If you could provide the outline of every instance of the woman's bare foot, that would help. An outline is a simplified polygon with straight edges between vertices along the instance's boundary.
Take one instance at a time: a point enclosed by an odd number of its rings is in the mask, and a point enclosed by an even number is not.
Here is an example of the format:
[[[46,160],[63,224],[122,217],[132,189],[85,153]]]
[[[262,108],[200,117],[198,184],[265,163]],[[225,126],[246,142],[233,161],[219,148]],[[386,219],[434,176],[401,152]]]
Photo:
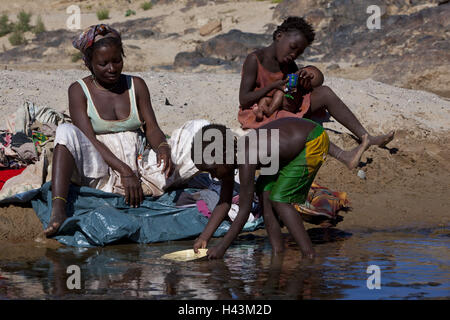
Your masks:
[[[375,145],[380,147],[384,147],[390,142],[393,140],[395,133],[395,131],[391,131],[390,133],[383,135],[373,136],[369,136],[369,146],[371,145]]]
[[[50,237],[56,234],[60,227],[67,218],[67,216],[65,212],[65,205],[64,201],[62,204],[58,203],[63,201],[58,199],[53,202],[53,207],[51,215],[50,221],[47,227],[44,231],[44,233],[46,237]]]
[[[361,157],[364,152],[369,146],[370,145],[369,138],[368,134],[365,134],[362,138],[362,140],[359,146],[355,147],[353,150],[349,151],[343,151],[338,155],[337,159],[345,164],[349,169],[353,169],[354,168],[359,164]]]

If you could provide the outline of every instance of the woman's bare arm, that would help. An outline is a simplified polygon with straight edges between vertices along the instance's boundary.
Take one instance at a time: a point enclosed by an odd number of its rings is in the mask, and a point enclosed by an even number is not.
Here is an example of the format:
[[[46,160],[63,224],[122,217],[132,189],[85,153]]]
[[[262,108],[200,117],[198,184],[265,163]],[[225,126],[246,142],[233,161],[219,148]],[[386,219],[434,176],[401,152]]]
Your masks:
[[[157,154],[158,160],[158,165],[160,165],[162,159],[164,162],[164,166],[162,170],[166,175],[166,177],[170,176],[173,172],[174,166],[172,162],[168,145],[161,146],[161,143],[167,142],[165,136],[158,124],[151,103],[150,94],[147,85],[143,79],[137,76],[133,77],[134,81],[138,109],[141,116],[141,119],[145,121],[145,134],[150,145]]]

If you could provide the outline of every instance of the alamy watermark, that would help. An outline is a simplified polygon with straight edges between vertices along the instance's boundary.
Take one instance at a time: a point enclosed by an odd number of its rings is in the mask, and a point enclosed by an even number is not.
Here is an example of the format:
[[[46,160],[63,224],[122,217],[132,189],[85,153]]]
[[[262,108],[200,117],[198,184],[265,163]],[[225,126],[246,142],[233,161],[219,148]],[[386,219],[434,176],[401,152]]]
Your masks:
[[[81,10],[79,6],[77,5],[71,5],[66,9],[66,13],[70,15],[67,19],[66,22],[66,27],[70,30],[77,30],[81,29]]]
[[[214,128],[206,129],[202,136],[200,133],[194,136],[194,163],[210,165],[215,164],[235,164],[235,159],[237,164],[261,164],[261,174],[266,175],[272,175],[277,173],[279,169],[279,129],[259,129],[257,135],[256,131],[251,131],[245,136],[237,139],[231,130],[227,128],[225,138],[223,134],[220,130]],[[209,142],[206,146],[202,149],[203,142]],[[248,142],[248,148],[245,147]]]
[[[369,30],[377,29],[381,29],[381,8],[377,5],[370,5],[369,7],[368,5],[366,12],[367,14],[371,14],[368,18],[366,22],[366,25]]]
[[[371,274],[368,278],[366,282],[366,285],[369,290],[377,289],[381,289],[381,271],[379,266],[375,265],[371,265],[367,267],[366,272],[367,274]]]
[[[76,289],[81,289],[81,271],[79,266],[75,265],[71,265],[67,267],[66,273],[71,275],[67,278],[66,283],[67,288],[71,290]]]

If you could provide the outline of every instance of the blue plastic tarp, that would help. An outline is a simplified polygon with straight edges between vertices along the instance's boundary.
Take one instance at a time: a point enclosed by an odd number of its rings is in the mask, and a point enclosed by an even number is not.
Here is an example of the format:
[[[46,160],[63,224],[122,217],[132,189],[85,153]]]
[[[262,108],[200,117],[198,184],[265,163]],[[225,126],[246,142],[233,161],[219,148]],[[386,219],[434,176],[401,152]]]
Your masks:
[[[124,240],[139,243],[149,243],[190,238],[197,236],[202,232],[208,221],[195,207],[180,208],[175,206],[176,200],[179,194],[184,191],[193,192],[198,190],[186,189],[175,190],[166,193],[160,197],[146,197],[144,201],[139,208],[130,208],[125,202],[123,196],[87,187],[78,187],[71,185],[69,192],[67,210],[68,217],[54,238],[65,245],[79,247],[85,247],[102,246]],[[51,185],[49,181],[41,187],[31,201],[33,207],[45,228],[49,224],[51,212],[51,200],[52,196],[50,188]],[[245,225],[242,232],[253,231],[263,226],[263,217]],[[229,230],[230,222],[224,221],[215,232],[214,237],[222,236]]]

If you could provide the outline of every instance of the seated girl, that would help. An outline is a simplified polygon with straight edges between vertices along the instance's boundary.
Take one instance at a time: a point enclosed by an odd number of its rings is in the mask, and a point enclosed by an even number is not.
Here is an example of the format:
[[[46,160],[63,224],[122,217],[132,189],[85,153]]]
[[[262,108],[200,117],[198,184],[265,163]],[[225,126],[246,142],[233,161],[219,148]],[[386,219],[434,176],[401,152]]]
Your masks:
[[[310,71],[306,68],[301,70],[302,73],[310,75],[301,79],[300,84],[305,90],[310,92],[302,96],[294,112],[280,108],[276,110],[269,116],[263,114],[262,119],[257,119],[258,111],[254,113],[253,109],[258,108],[258,104],[262,98],[267,97],[273,98],[275,92],[283,90],[287,81],[286,76],[299,71],[295,61],[313,41],[315,36],[313,29],[302,17],[289,17],[273,32],[273,42],[267,47],[255,51],[247,56],[243,66],[239,97],[240,103],[238,119],[243,129],[258,128],[267,123],[283,117],[300,117],[311,118],[316,111],[324,110],[353,133],[362,143],[351,151],[344,151],[331,142],[329,154],[343,163],[350,169],[357,166],[363,152],[371,145],[384,146],[394,138],[394,131],[388,134],[375,136],[369,134],[352,112],[334,92],[329,87],[321,85],[312,88]]]
[[[70,182],[124,195],[126,203],[133,207],[139,206],[145,194],[151,193],[151,185],[145,183],[145,173],[138,158],[138,148],[144,137],[142,131],[150,146],[157,153],[158,167],[163,163],[162,170],[167,178],[173,171],[171,151],[164,134],[158,126],[151,103],[149,91],[144,80],[138,77],[122,74],[124,53],[120,34],[109,26],[101,24],[87,28],[73,43],[75,48],[79,49],[83,56],[83,60],[90,71],[90,75],[71,84],[68,91],[69,101],[69,111],[73,124],[63,124],[57,128],[52,166],[52,211],[50,221],[44,232],[48,237],[54,235],[67,217],[65,210]]]

